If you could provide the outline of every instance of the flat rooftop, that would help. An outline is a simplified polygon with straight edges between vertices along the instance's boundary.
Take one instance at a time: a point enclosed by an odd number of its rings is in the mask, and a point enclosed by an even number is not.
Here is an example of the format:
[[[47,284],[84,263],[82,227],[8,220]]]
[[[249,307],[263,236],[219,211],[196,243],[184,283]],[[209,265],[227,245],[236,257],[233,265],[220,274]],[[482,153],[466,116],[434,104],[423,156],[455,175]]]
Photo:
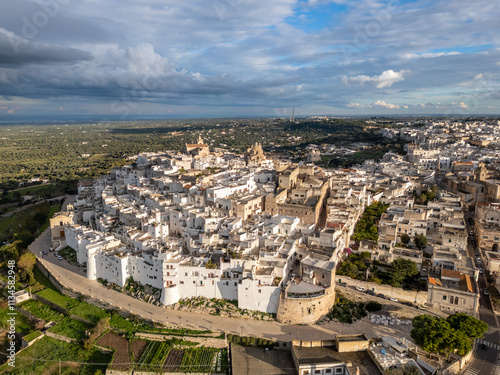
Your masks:
[[[271,375],[296,375],[297,373],[291,352],[287,350],[266,350],[255,347],[245,347],[235,344],[231,345],[232,363],[233,374],[244,375],[252,375],[256,374]]]
[[[356,368],[359,367],[361,374],[379,375],[383,375],[366,351],[340,353],[336,352],[335,347],[298,347],[294,346],[293,348],[299,364],[308,364],[347,363],[349,371],[353,374],[356,373]]]

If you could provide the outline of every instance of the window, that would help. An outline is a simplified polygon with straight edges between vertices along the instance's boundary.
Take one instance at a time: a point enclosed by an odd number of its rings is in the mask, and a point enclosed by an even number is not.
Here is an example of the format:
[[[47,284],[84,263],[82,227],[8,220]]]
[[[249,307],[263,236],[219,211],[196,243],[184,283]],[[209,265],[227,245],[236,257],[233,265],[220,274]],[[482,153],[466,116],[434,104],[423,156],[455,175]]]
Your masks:
[[[443,295],[443,300],[447,300],[447,296],[445,295]]]
[[[343,374],[344,373],[343,368],[336,368],[336,373],[339,374]]]
[[[325,374],[329,374],[333,372],[332,371],[331,369],[326,369],[325,372]]]
[[[315,374],[321,374],[321,370],[317,369],[316,371],[315,369]]]
[[[449,239],[449,243],[453,242],[451,241],[453,240]]]

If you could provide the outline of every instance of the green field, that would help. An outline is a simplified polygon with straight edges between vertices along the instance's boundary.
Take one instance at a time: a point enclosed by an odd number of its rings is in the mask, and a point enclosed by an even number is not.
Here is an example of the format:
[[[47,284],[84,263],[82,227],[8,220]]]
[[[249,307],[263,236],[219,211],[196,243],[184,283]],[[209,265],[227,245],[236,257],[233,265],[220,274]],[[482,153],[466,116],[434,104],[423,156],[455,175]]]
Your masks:
[[[27,334],[33,331],[35,329],[25,316],[18,312],[15,316],[11,315],[8,315],[9,310],[6,308],[2,308],[4,309],[0,309],[0,323],[2,328],[8,330],[9,326],[8,319],[15,317],[16,332]]]
[[[49,329],[49,332],[60,335],[70,338],[79,340],[85,338],[85,331],[93,327],[88,324],[66,317],[59,323]]]
[[[34,339],[42,335],[42,332],[38,331],[35,331],[23,337],[23,339],[27,342],[29,342]]]
[[[59,321],[64,318],[64,314],[60,313],[43,303],[39,301],[34,300],[30,300],[25,302],[20,305],[21,308],[27,311],[41,319],[48,321]]]
[[[59,374],[59,361],[61,361],[61,373],[66,374],[93,375],[97,370],[101,370],[103,374],[108,364],[111,359],[111,355],[104,354],[95,349],[88,351],[83,349],[80,345],[64,342],[47,337],[43,337],[33,345],[24,350],[16,356],[16,367],[10,367],[5,364],[0,367],[0,373],[4,373],[20,375],[38,375]]]
[[[54,303],[67,310],[69,310],[78,304],[79,302],[76,300],[61,294],[51,289],[45,289],[35,293],[41,297],[46,299]]]
[[[78,316],[91,322],[95,324],[101,319],[111,315],[104,310],[95,306],[82,301],[77,304],[77,305],[68,311],[72,314]]]

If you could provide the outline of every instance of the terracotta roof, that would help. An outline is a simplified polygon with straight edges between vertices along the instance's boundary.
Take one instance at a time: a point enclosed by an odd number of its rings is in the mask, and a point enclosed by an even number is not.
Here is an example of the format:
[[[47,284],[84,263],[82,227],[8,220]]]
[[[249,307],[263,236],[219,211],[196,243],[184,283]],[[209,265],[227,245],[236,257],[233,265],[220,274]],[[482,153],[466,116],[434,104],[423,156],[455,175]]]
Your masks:
[[[461,273],[458,271],[456,271],[445,269],[444,268],[441,272],[441,277],[446,277],[450,278],[459,279],[461,278]]]
[[[436,278],[429,277],[429,283],[430,283],[437,286],[442,286],[442,284],[440,280],[438,279],[434,279]]]
[[[461,276],[460,285],[460,289],[463,290],[470,292],[474,292],[474,287],[469,275],[462,274]]]

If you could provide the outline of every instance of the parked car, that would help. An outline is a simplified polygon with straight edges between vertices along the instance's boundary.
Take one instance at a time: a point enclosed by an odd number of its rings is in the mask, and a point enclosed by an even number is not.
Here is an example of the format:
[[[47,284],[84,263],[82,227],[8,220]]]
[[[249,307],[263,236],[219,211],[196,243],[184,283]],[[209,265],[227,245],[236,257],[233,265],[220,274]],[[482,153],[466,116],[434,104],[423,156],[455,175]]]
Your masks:
[[[367,290],[363,287],[361,287],[357,286],[356,289],[356,290],[360,292],[364,292]]]
[[[418,306],[418,309],[426,311],[428,310],[427,307],[423,306]]]
[[[48,254],[47,250],[44,250],[42,253],[43,255],[47,255]]]
[[[366,293],[373,296],[375,295],[375,292],[372,290],[367,290],[367,292]]]
[[[381,293],[380,293],[376,295],[380,298],[384,298],[385,300],[385,295]]]
[[[484,293],[485,296],[489,296],[490,294],[488,289],[484,289],[483,293]]]
[[[487,350],[487,347],[485,343],[482,343],[481,346],[482,351],[483,350]]]
[[[391,301],[395,302],[399,302],[397,299],[391,296],[389,299]]]
[[[58,255],[57,258],[59,261],[63,260],[64,258],[62,256]]]

